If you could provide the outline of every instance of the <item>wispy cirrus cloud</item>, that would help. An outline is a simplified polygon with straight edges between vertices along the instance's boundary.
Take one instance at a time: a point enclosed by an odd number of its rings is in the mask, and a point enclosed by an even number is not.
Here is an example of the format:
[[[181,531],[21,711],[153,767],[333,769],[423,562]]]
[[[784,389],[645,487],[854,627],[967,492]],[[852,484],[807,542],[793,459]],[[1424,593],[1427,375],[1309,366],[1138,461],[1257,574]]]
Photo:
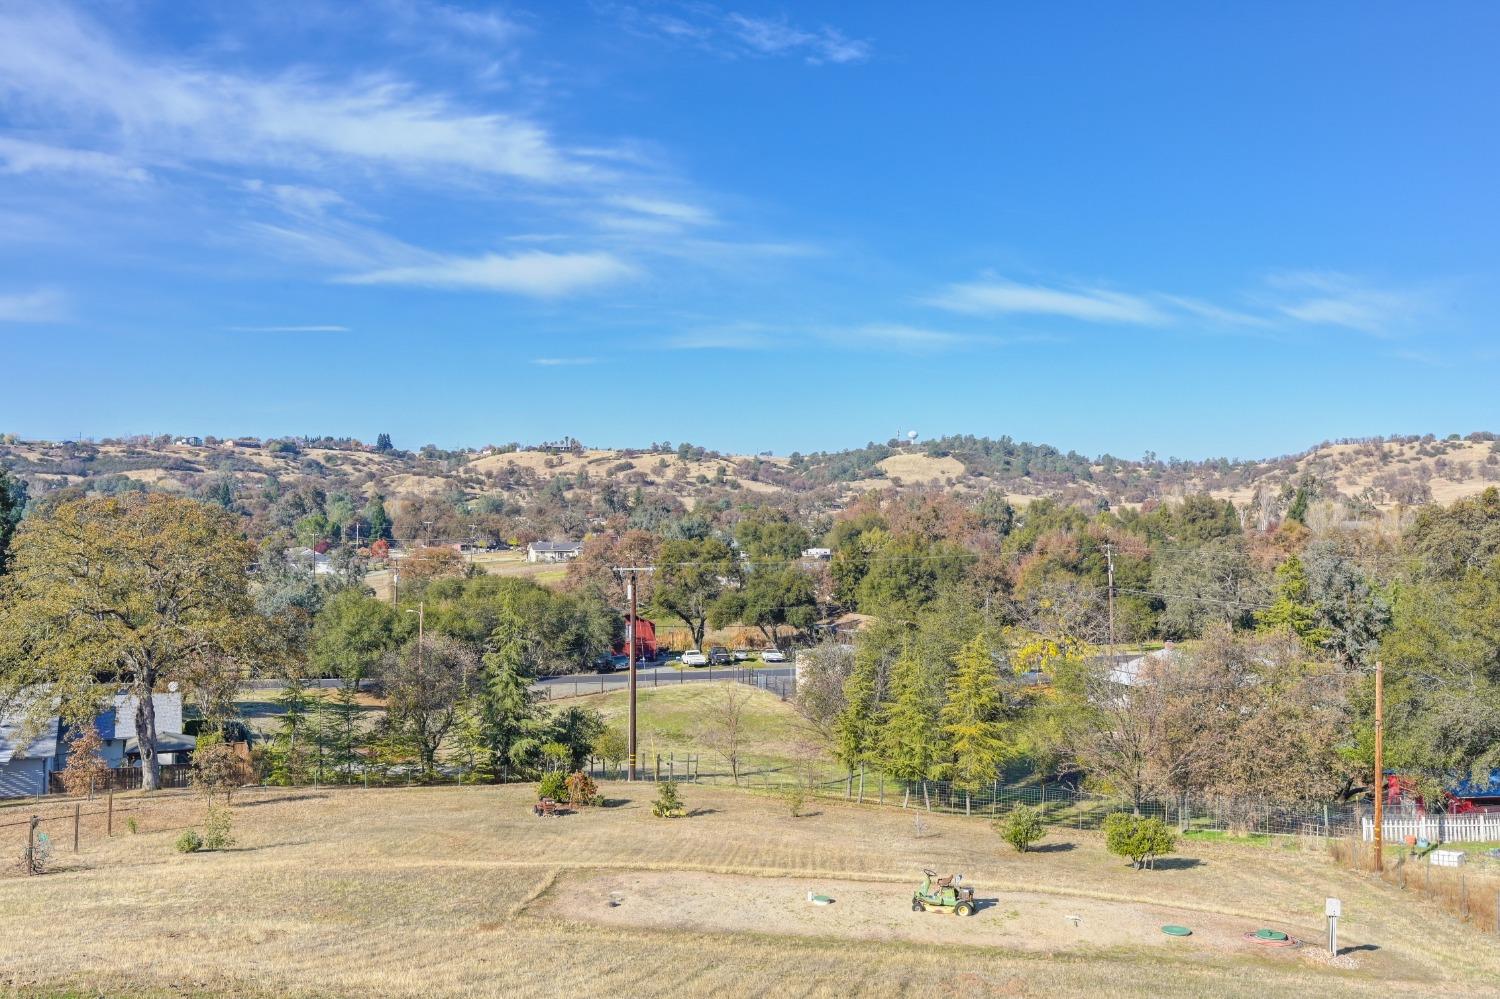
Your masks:
[[[470,109],[386,73],[337,80],[305,69],[264,76],[207,67],[190,60],[134,53],[115,43],[97,24],[63,6],[21,3],[0,8],[0,93],[38,122],[112,126],[118,153],[139,165],[154,161],[315,166],[330,159],[388,167],[411,173],[458,171],[539,183],[565,183],[598,174],[596,164],[559,147],[544,127],[522,114]]]
[[[315,325],[274,325],[252,326],[239,326],[227,327],[231,332],[262,333],[342,333],[351,331],[349,327],[343,325],[331,324]]]
[[[835,28],[824,26],[810,30],[797,27],[786,20],[754,17],[738,13],[729,13],[724,17],[728,30],[750,49],[766,55],[796,55],[813,64],[829,63],[842,64],[864,61],[871,56],[871,47],[868,42],[849,38]]]
[[[1377,335],[1386,335],[1397,331],[1423,315],[1435,311],[1436,303],[1430,290],[1419,287],[1376,287],[1351,275],[1334,272],[1294,271],[1274,274],[1268,279],[1268,286],[1283,297],[1273,308],[1288,318],[1307,324],[1339,327]]]
[[[6,293],[0,292],[0,321],[26,324],[59,322],[67,317],[66,297],[56,288],[40,288],[31,291]]]
[[[662,219],[675,223],[694,226],[711,224],[716,221],[713,213],[696,204],[663,198],[630,194],[612,195],[605,199],[607,204],[641,215]]]
[[[773,333],[771,327],[758,323],[740,322],[694,328],[666,338],[662,345],[670,349],[693,350],[761,350],[773,348],[781,342]]]
[[[1288,330],[1297,327],[1336,327],[1374,335],[1389,335],[1436,311],[1436,297],[1425,287],[1376,286],[1351,276],[1329,272],[1284,272],[1270,275],[1258,286],[1239,293],[1231,304],[1149,290],[1124,291],[1093,285],[1028,283],[995,277],[951,284],[922,299],[922,303],[950,312],[979,317],[1033,316],[1057,318],[1088,324],[1122,324],[1171,329],[1195,328],[1231,332]]]
[[[47,173],[75,174],[89,177],[141,183],[149,180],[150,176],[147,170],[119,155],[87,149],[80,149],[35,142],[0,135],[0,173],[14,174]]]
[[[827,25],[808,27],[795,24],[785,18],[773,18],[722,10],[708,4],[685,2],[669,5],[662,9],[646,9],[632,5],[617,6],[615,10],[628,31],[681,44],[686,44],[729,58],[749,56],[799,58],[810,65],[843,65],[861,62],[871,58],[874,49],[869,41],[850,37],[838,28]]]
[[[1165,318],[1164,313],[1147,298],[1099,288],[1061,288],[996,279],[952,284],[924,300],[928,304],[951,312],[989,316],[1017,314],[1055,316],[1090,322],[1141,324],[1161,323]]]
[[[842,347],[909,353],[928,353],[956,348],[986,341],[984,336],[901,323],[867,323],[844,326],[777,326],[772,324],[745,322],[692,329],[668,338],[662,344],[669,349],[698,350],[730,350],[745,351],[775,349],[797,342],[817,341]]]
[[[885,348],[911,352],[922,352],[946,349],[974,342],[979,338],[974,335],[899,323],[868,323],[845,328],[826,328],[813,331],[821,340],[850,346]]]
[[[334,279],[339,283],[354,285],[395,285],[502,292],[542,298],[554,297],[617,282],[635,276],[638,269],[613,255],[603,252],[558,253],[532,251],[509,255],[492,253],[471,257],[447,256],[433,258],[424,263],[383,268]]]

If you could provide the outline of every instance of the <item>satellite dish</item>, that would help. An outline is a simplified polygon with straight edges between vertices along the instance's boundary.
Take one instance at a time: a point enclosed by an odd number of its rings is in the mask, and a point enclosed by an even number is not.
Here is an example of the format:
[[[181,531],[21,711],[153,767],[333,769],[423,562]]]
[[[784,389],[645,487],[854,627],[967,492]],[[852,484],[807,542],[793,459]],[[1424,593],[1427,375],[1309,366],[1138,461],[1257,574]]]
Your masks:
[[[167,686],[168,692],[177,692],[179,688],[179,684],[175,681],[171,681]]]
[[[918,432],[914,430],[910,430],[906,435],[908,440],[912,442],[916,441],[918,437]]]

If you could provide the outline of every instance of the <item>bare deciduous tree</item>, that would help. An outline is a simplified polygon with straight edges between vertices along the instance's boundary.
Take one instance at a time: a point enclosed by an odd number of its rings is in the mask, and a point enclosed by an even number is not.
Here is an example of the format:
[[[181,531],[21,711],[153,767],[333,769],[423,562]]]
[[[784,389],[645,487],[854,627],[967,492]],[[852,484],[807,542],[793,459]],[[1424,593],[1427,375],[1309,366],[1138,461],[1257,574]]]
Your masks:
[[[710,704],[699,739],[728,763],[735,783],[739,782],[740,764],[746,741],[746,705],[753,695],[749,689],[738,683],[726,682]]]

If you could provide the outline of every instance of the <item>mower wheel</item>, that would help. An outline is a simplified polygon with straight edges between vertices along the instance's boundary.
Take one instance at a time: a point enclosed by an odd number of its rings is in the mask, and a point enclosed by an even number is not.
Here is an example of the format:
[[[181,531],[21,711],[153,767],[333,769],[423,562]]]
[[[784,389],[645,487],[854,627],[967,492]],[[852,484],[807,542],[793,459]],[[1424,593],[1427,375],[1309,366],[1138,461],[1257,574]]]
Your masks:
[[[973,903],[967,901],[963,901],[958,903],[954,910],[956,915],[965,917],[973,915],[975,910]]]
[[[914,898],[912,901],[912,911],[919,912],[923,910],[923,906],[919,899]]]

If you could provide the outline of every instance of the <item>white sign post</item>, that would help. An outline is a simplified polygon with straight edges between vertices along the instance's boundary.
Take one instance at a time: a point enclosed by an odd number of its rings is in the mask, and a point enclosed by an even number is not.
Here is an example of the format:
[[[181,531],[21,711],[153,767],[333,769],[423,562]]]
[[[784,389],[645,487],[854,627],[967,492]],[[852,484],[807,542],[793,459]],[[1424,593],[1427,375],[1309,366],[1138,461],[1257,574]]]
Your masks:
[[[1337,935],[1337,923],[1341,913],[1341,900],[1329,897],[1325,899],[1325,913],[1328,923],[1328,944],[1330,956],[1337,956],[1338,952]]]

